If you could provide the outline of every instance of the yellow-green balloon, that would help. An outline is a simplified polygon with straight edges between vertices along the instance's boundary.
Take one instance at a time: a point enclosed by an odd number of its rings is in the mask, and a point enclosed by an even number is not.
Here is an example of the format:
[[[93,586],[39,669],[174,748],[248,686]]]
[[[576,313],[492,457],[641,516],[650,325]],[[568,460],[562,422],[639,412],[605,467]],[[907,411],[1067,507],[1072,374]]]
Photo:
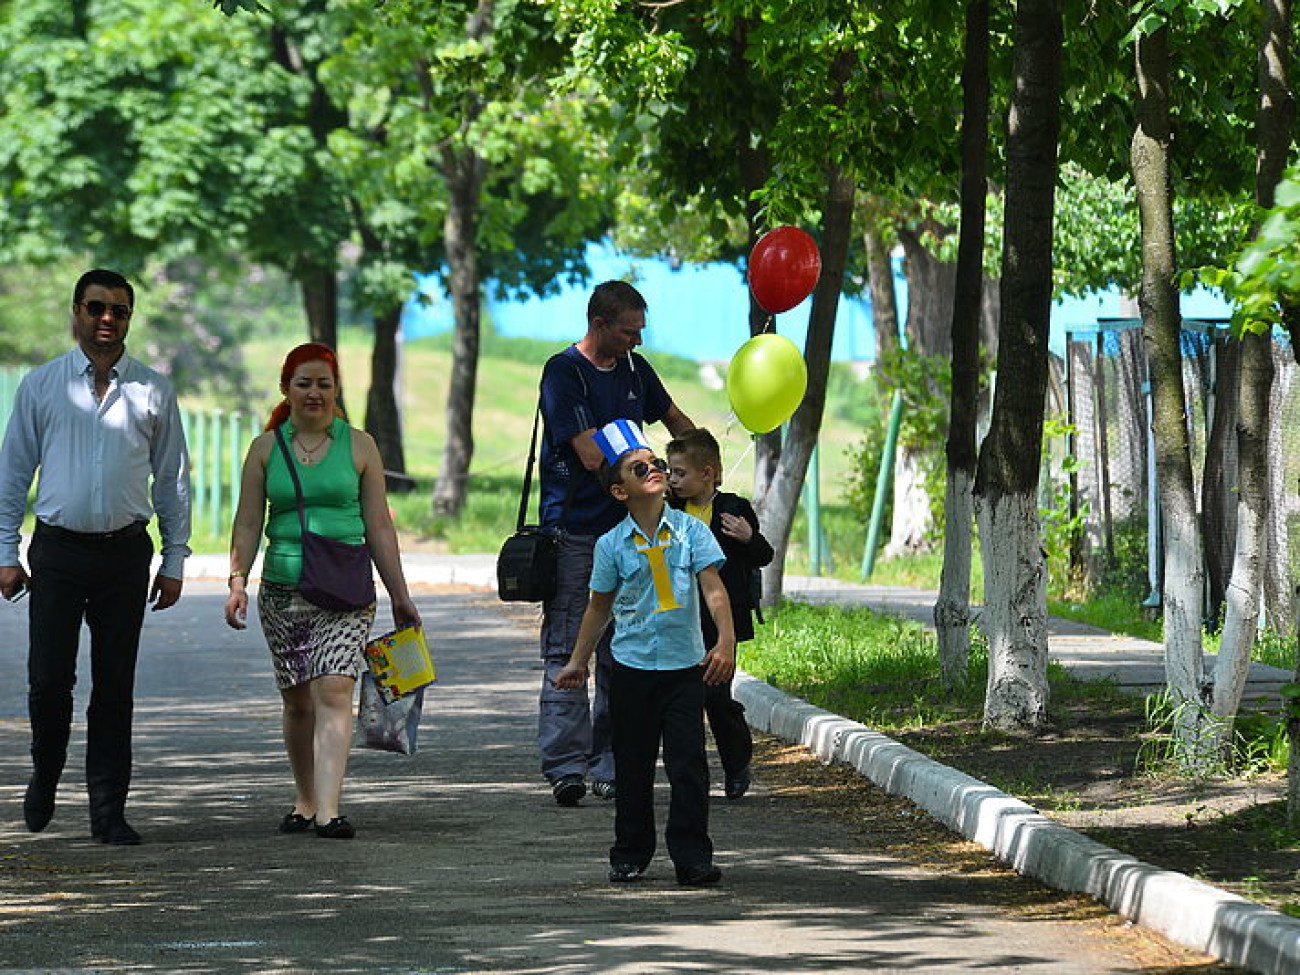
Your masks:
[[[739,421],[752,433],[768,433],[790,418],[802,401],[807,388],[807,369],[802,355],[793,342],[782,336],[772,333],[764,333],[751,338],[733,356],[726,377],[726,386],[732,408]]]

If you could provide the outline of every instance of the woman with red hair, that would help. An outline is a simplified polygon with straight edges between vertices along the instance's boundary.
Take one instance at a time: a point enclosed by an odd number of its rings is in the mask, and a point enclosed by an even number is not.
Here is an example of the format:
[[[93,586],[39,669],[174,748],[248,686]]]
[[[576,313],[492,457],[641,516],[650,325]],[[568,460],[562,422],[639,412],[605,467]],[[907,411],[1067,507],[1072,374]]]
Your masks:
[[[338,404],[340,385],[337,358],[329,347],[309,342],[292,350],[283,362],[280,387],[284,399],[272,412],[264,432],[252,442],[243,466],[240,499],[232,530],[226,622],[236,629],[246,628],[247,581],[264,527],[267,541],[258,596],[259,618],[270,649],[283,705],[283,732],[296,790],[294,804],[277,827],[283,834],[313,831],[322,838],[352,838],[356,829],[338,810],[351,741],[353,692],[376,609],[374,602],[358,610],[330,611],[308,602],[297,590],[302,563],[301,532],[295,488],[284,451],[277,446],[276,429],[283,434],[301,483],[308,530],[354,545],[364,541],[391,601],[393,621],[399,626],[421,622],[404,579],[396,533],[387,504],[383,464],[373,438],[348,424]]]

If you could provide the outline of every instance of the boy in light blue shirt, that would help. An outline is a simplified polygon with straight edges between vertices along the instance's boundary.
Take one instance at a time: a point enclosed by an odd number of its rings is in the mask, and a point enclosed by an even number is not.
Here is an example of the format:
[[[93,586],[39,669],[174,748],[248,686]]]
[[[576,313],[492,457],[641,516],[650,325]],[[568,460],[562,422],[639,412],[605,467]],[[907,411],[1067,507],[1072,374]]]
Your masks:
[[[708,833],[708,777],[704,741],[703,714],[705,685],[730,681],[735,667],[735,640],[728,596],[717,570],[725,558],[710,529],[696,518],[666,506],[667,464],[655,457],[634,425],[617,420],[595,436],[607,458],[599,470],[603,485],[629,510],[626,518],[596,542],[589,601],[570,660],[555,678],[556,687],[575,688],[585,684],[592,654],[612,615],[614,671],[610,691],[610,712],[617,779],[615,841],[610,851],[611,882],[640,880],[657,846],[652,791],[661,741],[671,795],[665,838],[679,884],[708,885],[721,879]],[[705,649],[699,619],[698,593],[702,593],[718,630],[717,644]]]

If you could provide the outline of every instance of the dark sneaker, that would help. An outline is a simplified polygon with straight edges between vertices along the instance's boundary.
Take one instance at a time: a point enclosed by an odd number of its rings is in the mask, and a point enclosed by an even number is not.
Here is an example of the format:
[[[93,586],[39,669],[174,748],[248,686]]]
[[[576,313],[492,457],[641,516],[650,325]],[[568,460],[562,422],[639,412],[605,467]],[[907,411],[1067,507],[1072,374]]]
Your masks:
[[[616,864],[611,867],[608,880],[612,883],[628,883],[638,881],[644,876],[644,867],[633,864]]]
[[[92,837],[102,843],[112,845],[132,846],[141,844],[142,840],[140,834],[119,815],[110,819],[99,827],[92,830]]]
[[[677,874],[678,883],[687,886],[703,886],[717,883],[721,880],[722,872],[719,868],[711,863],[704,863],[688,868],[678,869]]]
[[[575,807],[586,794],[586,785],[581,775],[571,774],[561,778],[553,784],[553,795],[558,805],[566,807]]]
[[[597,780],[593,782],[591,790],[594,797],[604,800],[611,800],[615,798],[616,794],[616,789],[615,782],[610,780]]]
[[[738,800],[746,794],[751,784],[750,770],[748,766],[735,775],[726,777],[724,789],[726,798],[730,800]]]
[[[47,783],[34,776],[29,782],[24,798],[23,808],[25,824],[30,832],[42,832],[51,820],[54,812],[57,783]]]

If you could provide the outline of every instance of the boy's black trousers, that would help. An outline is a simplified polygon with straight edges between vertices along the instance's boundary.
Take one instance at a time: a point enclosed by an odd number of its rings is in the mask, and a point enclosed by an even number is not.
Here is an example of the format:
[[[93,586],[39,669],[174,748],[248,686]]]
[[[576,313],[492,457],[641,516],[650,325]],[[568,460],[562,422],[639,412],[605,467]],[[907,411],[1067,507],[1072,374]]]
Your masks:
[[[615,842],[610,852],[611,865],[648,866],[656,848],[654,782],[661,741],[670,790],[669,814],[665,835],[668,852],[680,875],[712,862],[713,847],[708,834],[708,775],[704,742],[703,713],[705,689],[702,666],[670,671],[639,670],[615,662],[611,683],[610,706],[617,786],[616,795]]]

